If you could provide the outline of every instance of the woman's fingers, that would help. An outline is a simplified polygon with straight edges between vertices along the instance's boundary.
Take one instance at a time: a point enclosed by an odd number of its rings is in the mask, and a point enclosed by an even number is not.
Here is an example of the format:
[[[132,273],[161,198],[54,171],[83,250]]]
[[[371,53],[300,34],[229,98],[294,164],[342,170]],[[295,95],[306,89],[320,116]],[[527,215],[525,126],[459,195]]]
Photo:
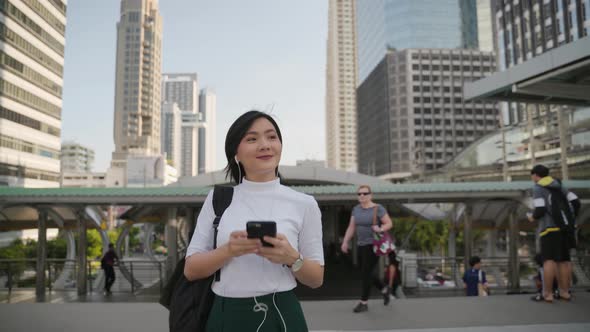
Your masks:
[[[257,254],[268,259],[274,263],[280,263],[287,258],[288,252],[291,247],[286,237],[282,234],[278,233],[276,237],[263,236],[263,240],[273,246],[271,247],[261,247]]]
[[[235,257],[251,253],[256,253],[261,246],[261,241],[258,239],[247,239],[247,231],[235,231],[230,234],[230,239],[229,244],[230,253]]]
[[[247,233],[244,229],[243,231],[234,231],[230,233],[230,238],[247,238]]]

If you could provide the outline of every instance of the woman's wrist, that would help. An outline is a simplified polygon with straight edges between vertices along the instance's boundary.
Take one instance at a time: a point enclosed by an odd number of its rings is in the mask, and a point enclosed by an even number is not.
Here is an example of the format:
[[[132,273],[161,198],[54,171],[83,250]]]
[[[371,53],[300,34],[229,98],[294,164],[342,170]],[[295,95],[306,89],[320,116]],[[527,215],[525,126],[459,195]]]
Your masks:
[[[224,262],[234,257],[229,248],[229,243],[228,245],[227,243],[223,245],[217,248],[217,249],[221,255]]]

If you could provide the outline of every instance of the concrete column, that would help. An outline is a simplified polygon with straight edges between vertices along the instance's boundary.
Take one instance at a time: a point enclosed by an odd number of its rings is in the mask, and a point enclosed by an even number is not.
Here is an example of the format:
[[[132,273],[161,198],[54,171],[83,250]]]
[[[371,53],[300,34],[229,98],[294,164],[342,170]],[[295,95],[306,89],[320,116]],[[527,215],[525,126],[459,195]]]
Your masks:
[[[518,253],[518,247],[519,229],[516,216],[514,211],[511,211],[509,215],[509,249],[508,247],[509,254],[509,292],[520,292],[519,262]]]
[[[560,109],[556,111],[557,117],[559,134],[559,138],[561,154],[560,153],[561,164],[562,180],[569,180],[569,174],[567,160],[567,155],[568,143],[567,134],[569,122],[568,121],[568,117],[564,117],[562,113],[567,112],[565,109]]]
[[[529,104],[526,106],[527,114],[527,130],[529,134],[529,151],[531,155],[531,164],[536,164],[536,154],[535,156],[536,148],[536,142],[535,137],[533,132],[534,128],[533,117],[533,107],[538,108],[538,105]]]
[[[78,248],[77,252],[78,256],[78,264],[77,285],[77,289],[78,295],[87,295],[87,282],[86,273],[87,261],[86,257],[87,237],[86,230],[87,232],[86,222],[83,216],[83,211],[79,210],[76,214],[78,219]]]
[[[471,215],[472,209],[466,202],[466,206],[463,217],[464,221],[464,265],[466,269],[469,267],[469,260],[472,255],[472,249],[473,245],[472,236],[472,222]]]
[[[178,257],[177,234],[178,230],[177,213],[177,207],[171,207],[167,209],[166,239],[167,251],[168,251],[166,263],[166,276],[170,276],[174,270],[175,267],[178,261]]]
[[[497,230],[496,229],[492,229],[487,232],[487,256],[490,257],[495,257],[496,255]]]
[[[459,276],[456,257],[456,224],[454,220],[456,215],[453,213],[452,215],[452,219],[449,224],[449,229],[448,252],[448,256],[450,261],[452,272],[452,277],[456,284],[458,279],[459,281]]]
[[[45,271],[47,259],[47,211],[44,209],[38,209],[38,242],[37,246],[36,275],[36,296],[37,302],[45,302],[45,286],[46,280]]]

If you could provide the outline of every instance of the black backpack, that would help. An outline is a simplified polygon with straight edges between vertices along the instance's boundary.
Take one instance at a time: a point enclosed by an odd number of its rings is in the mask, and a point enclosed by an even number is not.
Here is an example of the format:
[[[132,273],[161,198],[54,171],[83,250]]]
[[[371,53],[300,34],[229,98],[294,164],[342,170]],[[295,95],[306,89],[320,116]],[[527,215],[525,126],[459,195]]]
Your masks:
[[[170,332],[196,332],[205,331],[207,321],[213,302],[215,296],[211,289],[213,280],[220,281],[220,271],[206,278],[193,281],[188,281],[184,275],[185,258],[182,258],[177,264],[173,273],[167,283],[160,298],[160,303],[169,309],[169,328]],[[215,186],[213,198],[213,205],[216,216],[213,223],[214,241],[214,250],[217,246],[217,230],[221,217],[226,209],[231,203],[233,192],[233,187]]]
[[[566,196],[561,189],[547,188],[549,192],[548,200],[549,206],[547,210],[554,222],[567,236],[567,241],[569,248],[575,248],[576,246],[575,232],[576,228],[575,217],[572,209],[568,201]]]

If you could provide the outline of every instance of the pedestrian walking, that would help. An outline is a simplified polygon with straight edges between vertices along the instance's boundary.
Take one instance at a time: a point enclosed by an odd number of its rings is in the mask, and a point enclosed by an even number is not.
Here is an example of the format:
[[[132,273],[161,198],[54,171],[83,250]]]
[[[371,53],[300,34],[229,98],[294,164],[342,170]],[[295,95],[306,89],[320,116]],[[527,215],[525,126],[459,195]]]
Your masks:
[[[349,249],[349,242],[356,233],[357,239],[358,253],[360,262],[362,278],[362,291],[360,300],[353,310],[356,313],[364,312],[368,310],[368,300],[372,285],[383,291],[384,286],[380,278],[375,275],[374,271],[379,259],[373,249],[374,233],[381,233],[388,232],[392,227],[392,221],[386,210],[383,206],[372,201],[372,194],[371,187],[367,185],[360,185],[357,190],[359,204],[354,207],[351,215],[349,225],[346,231],[341,247],[342,252],[348,253]],[[384,303],[389,297],[389,293],[387,290],[383,295]]]
[[[111,243],[108,244],[108,251],[104,255],[101,260],[101,268],[103,269],[105,278],[105,283],[104,290],[106,295],[111,295],[112,293],[111,288],[114,283],[116,278],[115,274],[114,267],[120,261],[114,249],[114,245]]]

